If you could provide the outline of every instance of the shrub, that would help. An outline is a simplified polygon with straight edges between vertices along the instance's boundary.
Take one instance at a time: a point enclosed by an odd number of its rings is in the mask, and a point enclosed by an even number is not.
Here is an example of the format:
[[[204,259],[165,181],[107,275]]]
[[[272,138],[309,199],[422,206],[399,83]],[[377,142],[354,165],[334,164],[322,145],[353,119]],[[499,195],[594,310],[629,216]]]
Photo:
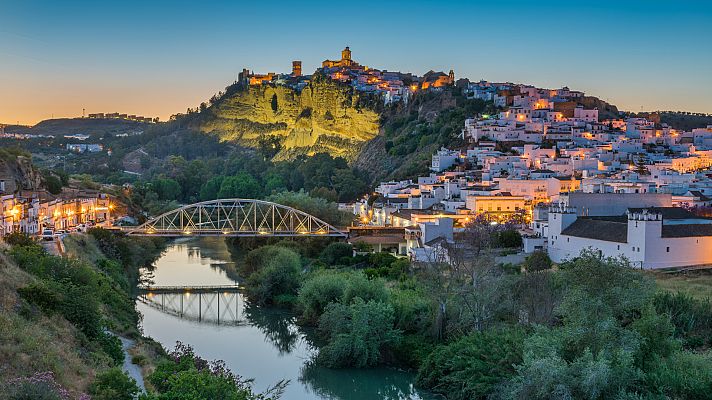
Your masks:
[[[675,294],[668,292],[659,292],[654,296],[653,303],[658,313],[663,313],[669,316],[675,328],[675,333],[677,337],[687,336],[685,343],[687,347],[695,348],[704,345],[704,340],[699,340],[703,337],[710,337],[712,340],[712,303],[708,300],[698,300],[685,293],[680,292]]]
[[[552,262],[547,253],[543,251],[535,251],[525,259],[524,265],[525,269],[529,272],[535,272],[544,270],[552,268]]]
[[[248,280],[247,293],[250,299],[260,305],[269,304],[274,304],[278,302],[284,303],[285,299],[294,298],[296,295],[300,285],[299,278],[301,267],[300,258],[298,254],[290,250],[284,248],[271,246],[267,251],[260,251],[267,258],[262,261],[262,267],[250,275]]]
[[[369,279],[362,273],[356,272],[347,275],[347,284],[344,290],[343,296],[341,300],[345,304],[350,304],[357,297],[362,299],[367,302],[371,300],[385,302],[388,298],[388,292],[385,286],[385,282],[380,279]]]
[[[330,266],[337,264],[342,258],[347,257],[351,257],[353,254],[353,247],[347,243],[336,242],[328,245],[320,254],[319,259],[327,265]]]
[[[513,229],[509,229],[498,233],[497,236],[497,243],[498,247],[508,248],[512,248],[521,247],[523,243],[521,235],[518,231]]]
[[[322,272],[311,276],[303,285],[299,291],[297,302],[303,319],[312,323],[316,322],[328,304],[331,302],[339,301],[343,296],[344,291],[346,287],[345,274],[341,273]]]
[[[327,306],[325,311],[319,320],[319,331],[329,340],[328,344],[320,349],[317,359],[319,363],[328,367],[346,367],[351,366],[360,368],[379,364],[382,360],[383,353],[400,340],[401,333],[393,327],[394,319],[394,312],[391,305],[377,301],[364,302],[361,298],[356,298],[352,305],[332,303]]]
[[[14,379],[0,386],[2,390],[2,398],[9,400],[70,400],[70,393],[57,382],[52,372],[39,372],[29,377],[25,377]]]
[[[169,358],[159,363],[154,371],[148,378],[158,394],[146,396],[148,400],[191,399],[213,399],[236,400],[260,399],[269,400],[273,393],[277,398],[285,386],[284,381],[279,383],[262,395],[253,394],[248,381],[244,380],[227,369],[224,362],[219,361],[209,362],[196,356],[192,348],[179,342],[174,350],[169,354]]]
[[[515,366],[522,361],[524,334],[520,329],[496,329],[473,333],[447,345],[442,345],[437,348],[425,359],[418,372],[416,380],[417,384],[440,394],[447,395],[448,399],[484,399],[501,382],[514,375],[516,371]]]
[[[117,337],[106,332],[102,332],[98,337],[98,341],[103,351],[110,356],[114,363],[114,365],[118,366],[122,364],[124,360],[125,356],[122,346],[121,340]]]
[[[32,237],[25,233],[21,232],[13,232],[3,238],[9,245],[14,246],[31,246],[36,244]]]
[[[44,312],[47,313],[56,311],[60,305],[62,298],[61,294],[57,292],[54,288],[50,288],[47,284],[43,282],[33,283],[17,290],[21,298],[38,307]]]
[[[393,306],[395,314],[395,327],[406,333],[426,334],[430,328],[433,321],[433,314],[432,310],[433,306],[431,298],[421,291],[410,289],[393,289],[390,294],[390,304]]]
[[[86,287],[68,286],[65,299],[61,306],[62,315],[73,324],[90,339],[97,339],[102,332],[101,316],[98,303],[96,299]]]
[[[89,387],[89,392],[94,400],[133,400],[139,391],[136,381],[125,373],[118,367],[115,367],[97,375],[95,379]]]
[[[679,399],[712,399],[712,357],[712,353],[699,354],[688,352],[676,352],[670,357],[658,361],[653,369],[646,374],[645,380],[651,391],[664,395],[668,398]]]

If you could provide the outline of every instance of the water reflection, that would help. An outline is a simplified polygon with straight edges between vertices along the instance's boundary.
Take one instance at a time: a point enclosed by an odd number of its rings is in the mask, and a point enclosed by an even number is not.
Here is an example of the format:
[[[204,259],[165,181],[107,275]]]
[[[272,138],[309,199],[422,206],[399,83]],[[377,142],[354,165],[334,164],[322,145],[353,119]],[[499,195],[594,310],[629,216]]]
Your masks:
[[[288,400],[317,399],[350,400],[373,399],[431,399],[412,387],[413,374],[385,368],[362,370],[329,370],[312,365],[311,361],[317,350],[312,331],[298,326],[294,316],[286,311],[252,306],[239,291],[227,292],[204,290],[188,294],[184,292],[143,294],[138,297],[137,308],[143,316],[142,328],[145,335],[152,337],[170,349],[179,341],[191,344],[202,357],[209,359],[222,359],[236,374],[254,379],[256,391],[261,391],[281,380],[290,380],[283,397]],[[212,286],[236,284],[235,264],[223,240],[202,238],[197,240],[181,241],[171,244],[163,256],[150,268],[143,270],[143,277],[155,286]]]
[[[300,372],[299,382],[305,385],[316,397],[327,399],[346,399],[355,400],[380,399],[401,400],[424,399],[432,399],[436,397],[426,397],[415,388],[412,383],[413,376],[409,373],[388,368],[352,369],[330,369],[319,367],[310,361],[305,363]]]
[[[240,293],[234,291],[228,292],[220,290],[213,291],[201,291],[196,293],[188,291],[172,292],[143,293],[138,296],[138,301],[163,313],[184,319],[202,323],[220,325],[238,325],[246,323],[244,309],[244,299]]]

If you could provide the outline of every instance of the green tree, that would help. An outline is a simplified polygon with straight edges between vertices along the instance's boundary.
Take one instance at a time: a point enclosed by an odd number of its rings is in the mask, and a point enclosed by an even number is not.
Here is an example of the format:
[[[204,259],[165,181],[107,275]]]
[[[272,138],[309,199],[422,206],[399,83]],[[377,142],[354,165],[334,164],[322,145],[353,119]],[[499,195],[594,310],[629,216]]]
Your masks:
[[[327,265],[334,265],[338,264],[341,259],[348,257],[352,257],[353,253],[353,246],[347,243],[335,242],[330,244],[322,250],[321,254],[319,255],[319,259]]]
[[[552,268],[552,262],[547,253],[543,251],[535,251],[525,259],[524,265],[525,269],[529,272],[534,272],[546,270]]]
[[[136,381],[127,375],[117,366],[104,372],[98,374],[90,386],[89,391],[93,399],[100,400],[133,400],[139,391]]]
[[[223,180],[217,196],[219,198],[240,198],[251,199],[260,198],[262,194],[262,189],[258,181],[248,173],[242,172],[234,176],[228,176]]]
[[[383,302],[375,301],[366,302],[360,298],[356,298],[353,303],[349,305],[338,303],[329,304],[319,321],[319,330],[329,341],[327,345],[321,348],[317,360],[321,364],[330,367],[346,367],[350,366],[361,368],[379,364],[383,360],[382,356],[389,348],[397,344],[401,337],[401,333],[394,328],[394,312],[392,306]]]
[[[261,264],[256,271],[251,274],[248,279],[247,292],[249,299],[261,305],[268,304],[290,304],[295,301],[300,282],[301,263],[299,255],[293,251],[285,248],[274,246],[268,246],[266,250],[259,249],[263,258]]]
[[[473,333],[447,345],[442,345],[437,348],[427,357],[418,371],[416,381],[418,385],[444,395],[449,399],[459,400],[474,399],[486,399],[498,384],[515,375],[516,371],[515,365],[522,363],[524,337],[524,333],[521,329],[505,328]]]
[[[200,199],[204,201],[209,200],[217,199],[222,184],[225,177],[221,175],[212,177],[208,180],[201,186],[200,191]]]

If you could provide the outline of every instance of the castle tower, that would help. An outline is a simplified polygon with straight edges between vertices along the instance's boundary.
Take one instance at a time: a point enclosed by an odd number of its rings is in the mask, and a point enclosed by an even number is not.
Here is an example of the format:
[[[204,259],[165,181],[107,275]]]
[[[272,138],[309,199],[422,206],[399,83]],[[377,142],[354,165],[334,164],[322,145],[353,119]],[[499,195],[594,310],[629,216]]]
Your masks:
[[[296,60],[292,62],[292,76],[294,77],[298,77],[302,75],[302,62],[298,60]]]
[[[342,61],[351,61],[351,52],[349,47],[348,46],[341,52],[342,56]]]
[[[451,69],[448,74],[450,83],[452,86],[455,82],[455,78],[454,71]]]

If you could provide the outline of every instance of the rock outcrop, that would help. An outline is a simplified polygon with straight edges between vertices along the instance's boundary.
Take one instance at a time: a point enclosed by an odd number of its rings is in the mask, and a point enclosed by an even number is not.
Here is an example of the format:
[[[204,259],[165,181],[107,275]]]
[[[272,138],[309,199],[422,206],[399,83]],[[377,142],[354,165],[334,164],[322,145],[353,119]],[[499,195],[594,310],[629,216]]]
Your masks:
[[[20,190],[39,190],[42,185],[42,177],[40,173],[32,164],[29,158],[21,156],[15,157],[6,157],[0,158],[0,181],[4,181],[4,192],[0,192],[6,194],[13,193]]]
[[[282,85],[263,85],[243,87],[221,99],[204,113],[203,117],[198,120],[196,128],[205,133],[215,134],[222,139],[251,147],[258,147],[267,140],[277,140],[276,146],[280,147],[274,159],[289,159],[302,154],[311,155],[321,152],[343,157],[351,161],[357,157],[364,144],[378,135],[380,114],[370,106],[383,100],[370,99],[346,85],[323,78],[313,80],[300,91]]]

